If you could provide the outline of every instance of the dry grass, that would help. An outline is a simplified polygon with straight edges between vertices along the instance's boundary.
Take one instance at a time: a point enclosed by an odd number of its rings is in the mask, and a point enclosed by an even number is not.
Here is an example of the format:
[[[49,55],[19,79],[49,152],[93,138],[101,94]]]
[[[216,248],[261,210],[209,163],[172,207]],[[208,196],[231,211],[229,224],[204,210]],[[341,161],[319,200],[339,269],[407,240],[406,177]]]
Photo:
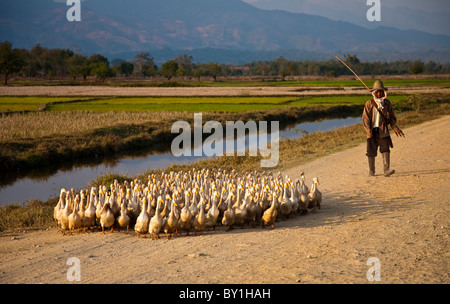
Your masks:
[[[133,125],[151,123],[159,123],[163,121],[169,121],[181,119],[188,114],[181,112],[177,113],[167,112],[95,112],[62,111],[64,112],[44,112],[5,114],[0,115],[0,142],[4,141],[65,135],[75,135],[98,129],[123,125]]]
[[[53,212],[54,208],[58,201],[57,199],[52,199],[45,202],[41,202],[37,200],[30,200],[26,206],[13,205],[3,206],[0,207],[0,232],[7,230],[11,230],[21,228],[26,228],[31,229],[52,227],[54,225]]]

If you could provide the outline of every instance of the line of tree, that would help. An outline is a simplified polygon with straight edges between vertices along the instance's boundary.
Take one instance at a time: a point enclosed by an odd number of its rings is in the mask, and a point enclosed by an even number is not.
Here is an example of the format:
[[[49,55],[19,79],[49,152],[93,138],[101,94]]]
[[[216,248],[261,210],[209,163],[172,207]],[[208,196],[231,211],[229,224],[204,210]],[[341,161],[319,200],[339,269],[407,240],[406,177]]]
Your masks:
[[[306,75],[320,76],[337,77],[341,75],[353,75],[346,67],[336,60],[320,61],[309,60],[303,61],[291,61],[281,57],[272,61],[255,61],[245,65],[249,67],[252,75],[279,75],[283,77],[290,76],[308,76]],[[356,55],[345,55],[345,63],[350,66],[359,75],[400,75],[411,74],[415,75],[423,73],[428,74],[445,74],[450,73],[450,64],[439,64],[432,61],[424,63],[420,60],[410,61],[410,60],[386,62],[360,62]]]
[[[110,61],[101,54],[93,54],[89,56],[76,53],[69,49],[49,49],[38,44],[30,50],[24,49],[14,49],[9,41],[0,42],[0,72],[4,77],[5,86],[10,75],[17,75],[25,78],[30,77],[35,77],[47,78],[65,76],[71,76],[74,80],[79,79],[87,80],[87,76],[95,76],[100,82],[114,76],[127,77],[144,77],[161,76],[169,80],[177,76],[193,78],[200,81],[201,77],[209,76],[215,80],[219,76],[237,76],[241,75],[256,76],[279,76],[283,79],[287,76],[302,76],[306,75],[336,77],[342,75],[351,75],[350,71],[336,60],[322,61],[307,60],[303,61],[292,61],[282,57],[269,61],[254,61],[243,65],[239,67],[215,63],[194,63],[192,56],[183,54],[162,63],[160,67],[156,65],[154,59],[149,52],[142,52],[136,55],[132,61],[117,59]],[[445,74],[450,73],[450,64],[441,64],[430,61],[426,63],[419,60],[413,61],[408,60],[387,62],[360,62],[356,55],[346,55],[345,60],[354,70],[358,75],[398,75],[411,74],[416,75],[421,73],[430,74]]]

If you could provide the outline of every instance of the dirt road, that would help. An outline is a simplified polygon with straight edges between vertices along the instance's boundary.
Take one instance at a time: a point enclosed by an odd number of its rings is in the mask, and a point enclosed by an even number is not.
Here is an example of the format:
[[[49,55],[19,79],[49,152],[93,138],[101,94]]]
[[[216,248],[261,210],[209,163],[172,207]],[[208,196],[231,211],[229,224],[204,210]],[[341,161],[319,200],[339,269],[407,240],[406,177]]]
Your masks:
[[[127,97],[138,96],[221,96],[285,96],[336,95],[367,95],[366,89],[362,86],[333,88],[334,87],[309,87],[273,86],[251,87],[145,87],[120,87],[98,86],[0,86],[0,96],[74,96],[78,97],[85,96],[123,96]],[[401,94],[428,93],[450,93],[450,88],[446,87],[441,88],[437,87],[406,87],[395,87],[396,93]]]
[[[177,237],[173,240],[138,239],[134,234],[116,233],[103,235],[99,232],[64,237],[53,228],[47,231],[20,233],[0,237],[0,283],[67,283],[68,259],[75,256],[80,262],[81,283],[338,283],[369,283],[366,274],[372,265],[367,265],[368,258],[374,257],[380,261],[380,283],[450,283],[449,219],[450,215],[450,116],[404,130],[407,139],[393,137],[395,147],[392,152],[392,166],[397,172],[389,179],[381,175],[381,157],[377,157],[377,177],[368,177],[364,145],[325,157],[283,173],[294,179],[299,177],[300,170],[304,170],[309,184],[314,176],[319,177],[323,200],[322,208],[315,213],[276,223],[274,230],[257,228],[235,229],[227,233],[222,228],[201,236]]]

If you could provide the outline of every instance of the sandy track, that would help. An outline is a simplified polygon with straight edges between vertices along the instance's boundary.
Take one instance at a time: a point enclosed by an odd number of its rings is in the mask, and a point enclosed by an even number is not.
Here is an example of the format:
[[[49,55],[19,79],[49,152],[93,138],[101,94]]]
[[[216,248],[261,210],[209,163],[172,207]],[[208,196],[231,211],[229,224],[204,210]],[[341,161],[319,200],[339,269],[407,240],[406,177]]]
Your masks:
[[[344,87],[340,88],[320,87],[285,87],[281,86],[275,87],[268,86],[262,87],[182,87],[166,88],[154,87],[142,88],[130,87],[82,86],[0,86],[0,96],[103,96],[122,96],[126,97],[137,96],[233,96],[274,96],[335,95],[343,95],[352,94],[366,95],[367,93],[364,87]],[[418,87],[396,87],[395,90],[397,94],[412,94],[420,92],[425,93],[450,93],[450,88]]]
[[[293,178],[298,178],[300,170],[304,170],[309,184],[314,176],[318,176],[321,184],[319,188],[323,194],[323,207],[315,213],[276,223],[274,230],[257,228],[236,229],[226,233],[222,228],[201,236],[178,237],[170,241],[163,239],[155,241],[121,233],[103,235],[99,233],[77,234],[71,237],[58,234],[55,229],[4,236],[0,238],[0,283],[66,283],[67,261],[71,256],[81,259],[81,283],[367,283],[366,274],[370,267],[365,264],[370,257],[379,258],[381,265],[381,283],[450,283],[449,253],[450,183],[450,116],[404,130],[407,139],[394,139],[395,148],[392,153],[392,166],[398,172],[388,179],[381,175],[381,158],[377,157],[377,177],[368,177],[364,145],[320,159],[285,172]]]

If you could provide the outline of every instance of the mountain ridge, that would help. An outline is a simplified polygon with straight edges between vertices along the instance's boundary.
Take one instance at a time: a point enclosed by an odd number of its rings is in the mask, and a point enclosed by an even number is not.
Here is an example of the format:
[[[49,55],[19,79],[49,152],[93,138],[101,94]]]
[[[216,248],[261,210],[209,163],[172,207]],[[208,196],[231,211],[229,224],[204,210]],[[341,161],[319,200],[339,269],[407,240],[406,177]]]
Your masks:
[[[70,22],[66,20],[67,5],[49,0],[36,1],[28,0],[17,0],[12,3],[5,1],[0,2],[4,9],[0,12],[1,40],[9,40],[17,47],[31,48],[37,43],[50,48],[77,48],[86,53],[103,53],[112,55],[121,53],[168,49],[180,51],[192,51],[198,49],[219,49],[240,52],[246,51],[275,52],[285,50],[301,50],[308,54],[312,52],[327,54],[335,52],[352,53],[378,54],[383,57],[395,54],[425,54],[432,51],[448,61],[450,50],[450,36],[436,35],[414,30],[400,30],[388,27],[369,29],[342,21],[336,21],[323,17],[277,10],[262,10],[240,0],[168,0],[164,1],[154,0],[143,1],[135,0],[126,1],[110,0],[83,1],[81,5],[82,22]]]

